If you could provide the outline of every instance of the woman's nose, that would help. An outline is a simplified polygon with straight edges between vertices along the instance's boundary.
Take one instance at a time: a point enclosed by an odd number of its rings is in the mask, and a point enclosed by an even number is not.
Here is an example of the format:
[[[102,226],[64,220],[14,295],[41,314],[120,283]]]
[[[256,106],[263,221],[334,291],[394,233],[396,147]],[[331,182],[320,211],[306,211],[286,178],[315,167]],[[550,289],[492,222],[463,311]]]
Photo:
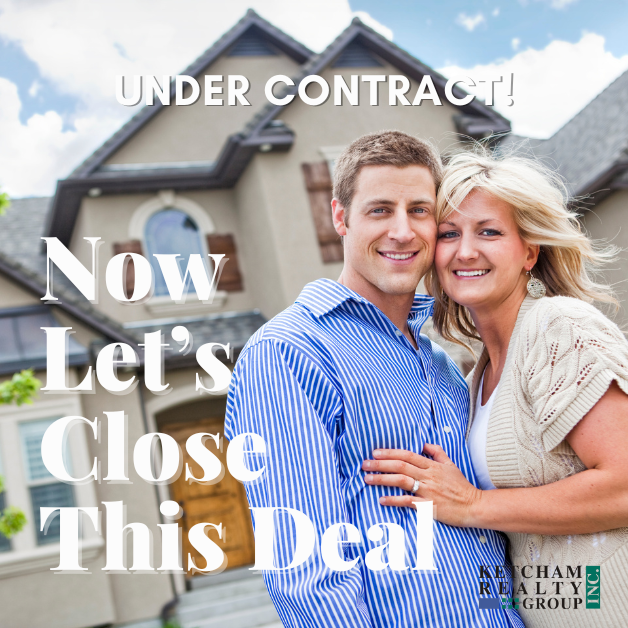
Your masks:
[[[458,259],[463,260],[469,260],[476,259],[479,255],[475,241],[473,237],[463,235],[459,241],[459,246],[456,253]]]

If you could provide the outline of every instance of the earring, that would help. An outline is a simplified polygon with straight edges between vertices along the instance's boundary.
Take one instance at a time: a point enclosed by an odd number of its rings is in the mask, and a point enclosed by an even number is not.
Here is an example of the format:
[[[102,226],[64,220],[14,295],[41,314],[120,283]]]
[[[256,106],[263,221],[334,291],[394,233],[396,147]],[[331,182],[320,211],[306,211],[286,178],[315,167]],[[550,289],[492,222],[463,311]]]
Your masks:
[[[525,273],[530,276],[530,278],[527,284],[527,291],[531,297],[536,299],[544,297],[546,294],[546,288],[542,281],[536,278],[532,275],[530,269]]]

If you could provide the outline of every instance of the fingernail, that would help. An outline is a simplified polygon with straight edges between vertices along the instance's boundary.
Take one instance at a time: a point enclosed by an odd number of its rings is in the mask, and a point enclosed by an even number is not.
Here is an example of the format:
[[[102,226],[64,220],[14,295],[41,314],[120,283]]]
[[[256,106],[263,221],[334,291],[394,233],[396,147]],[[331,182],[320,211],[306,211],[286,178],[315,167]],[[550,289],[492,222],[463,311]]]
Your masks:
[[[379,502],[384,505],[386,502],[386,497],[380,497]]]
[[[365,476],[365,482],[371,482],[373,479],[373,475],[368,474],[368,475]]]
[[[371,462],[367,460],[363,462],[363,468],[371,468]]]
[[[384,450],[378,449],[377,449],[373,451],[373,455],[375,456],[382,455],[383,451]]]

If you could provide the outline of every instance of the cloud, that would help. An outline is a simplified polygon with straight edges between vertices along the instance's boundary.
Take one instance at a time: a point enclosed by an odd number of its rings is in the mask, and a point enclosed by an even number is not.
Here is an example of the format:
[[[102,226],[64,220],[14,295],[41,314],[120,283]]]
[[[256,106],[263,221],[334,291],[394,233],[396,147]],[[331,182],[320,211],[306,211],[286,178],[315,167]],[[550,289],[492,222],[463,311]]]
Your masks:
[[[21,123],[19,117],[21,105],[17,87],[13,82],[0,77],[0,137],[2,137],[2,151],[0,151],[0,186],[13,197],[51,195],[56,180],[65,176],[77,162],[77,156],[84,156],[116,130],[117,123],[104,120],[95,115],[76,118],[75,129],[65,130],[63,120],[59,114],[53,111],[31,116],[26,123]]]
[[[575,2],[577,1],[575,0],[549,0],[549,3],[551,7],[558,10],[562,9]],[[543,0],[546,1],[548,0]]]
[[[354,17],[358,17],[364,24],[368,26],[382,35],[386,38],[392,41],[393,37],[393,31],[389,28],[379,22],[369,14],[363,11],[357,11],[353,13]]]
[[[321,51],[349,24],[354,15],[347,0],[230,0],[181,0],[175,3],[170,0],[110,0],[106,2],[85,2],[81,0],[0,0],[0,37],[19,46],[25,55],[37,65],[41,80],[50,83],[59,94],[76,99],[77,107],[71,119],[64,119],[54,111],[32,117],[23,125],[15,113],[21,106],[16,86],[5,80],[2,84],[3,95],[11,98],[11,107],[4,101],[1,109],[3,156],[9,144],[14,151],[10,162],[4,161],[0,181],[13,194],[52,194],[56,178],[65,176],[135,112],[115,102],[115,75],[174,75],[180,73],[251,8],[275,25],[315,51]],[[389,38],[392,32],[361,11],[358,17]],[[33,84],[26,90],[34,97],[38,91],[38,85]]]
[[[482,13],[479,13],[474,16],[468,16],[464,13],[460,13],[456,19],[456,23],[466,29],[467,31],[472,32],[480,25],[485,23],[486,19]]]
[[[511,45],[513,50],[516,51],[518,50],[521,43],[521,39],[516,37],[511,40]]]
[[[499,16],[500,12],[500,8],[499,7],[495,7],[492,12],[492,16],[495,17]]]
[[[38,96],[37,95],[41,89],[42,85],[41,84],[38,80],[34,80],[29,88],[28,92],[29,96],[34,97]]]
[[[542,50],[527,49],[518,53],[512,58],[470,68],[455,66],[444,67],[438,70],[446,76],[470,76],[476,81],[514,74],[513,106],[506,106],[508,99],[503,84],[496,86],[496,109],[512,121],[514,133],[537,138],[545,138],[552,135],[616,78],[628,69],[628,54],[618,58],[605,48],[605,37],[594,33],[585,33],[577,43],[554,40]]]

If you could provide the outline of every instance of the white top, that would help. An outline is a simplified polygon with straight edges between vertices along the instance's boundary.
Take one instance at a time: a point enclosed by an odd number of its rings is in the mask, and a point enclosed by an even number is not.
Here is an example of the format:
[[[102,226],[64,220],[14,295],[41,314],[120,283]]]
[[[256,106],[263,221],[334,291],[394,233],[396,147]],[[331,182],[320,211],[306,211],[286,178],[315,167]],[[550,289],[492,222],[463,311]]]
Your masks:
[[[491,396],[485,405],[482,405],[483,375],[478,390],[474,416],[468,438],[468,445],[472,462],[480,488],[484,490],[488,490],[496,488],[491,481],[487,464],[486,449],[488,422],[492,406],[497,392],[498,386],[496,386]]]

